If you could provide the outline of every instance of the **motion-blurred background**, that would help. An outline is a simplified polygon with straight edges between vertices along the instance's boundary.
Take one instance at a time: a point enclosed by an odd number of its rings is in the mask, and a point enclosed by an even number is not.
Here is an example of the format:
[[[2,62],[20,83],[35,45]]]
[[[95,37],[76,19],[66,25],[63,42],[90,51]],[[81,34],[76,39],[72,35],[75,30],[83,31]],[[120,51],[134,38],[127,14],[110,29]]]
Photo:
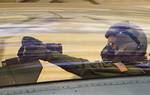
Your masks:
[[[88,2],[86,3],[96,4],[100,4],[104,2],[108,2],[106,3],[111,2],[109,3],[114,2],[122,2],[120,3],[125,2],[131,2],[129,3],[138,2],[136,3],[143,2],[149,2],[149,0],[0,0],[0,2],[5,3],[11,3],[26,2],[32,2],[39,3],[37,2],[46,3],[84,3]]]

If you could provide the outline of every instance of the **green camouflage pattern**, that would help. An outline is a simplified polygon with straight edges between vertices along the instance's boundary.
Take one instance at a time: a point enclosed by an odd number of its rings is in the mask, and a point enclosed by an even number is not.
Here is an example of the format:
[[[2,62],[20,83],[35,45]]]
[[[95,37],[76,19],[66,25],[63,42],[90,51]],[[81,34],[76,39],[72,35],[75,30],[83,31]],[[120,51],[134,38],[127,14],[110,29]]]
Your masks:
[[[133,64],[130,64],[126,65],[128,69],[128,71],[127,72],[123,72],[123,73],[119,71],[119,69],[112,64],[107,64],[103,62],[90,62],[86,59],[79,58],[73,57],[66,55],[55,52],[53,52],[47,61],[48,61],[55,64],[69,72],[76,74],[83,78],[90,78],[105,77],[109,77],[122,76],[135,75],[139,75],[146,74],[146,72],[140,68],[136,67],[135,64],[137,63]],[[64,62],[65,64],[65,65],[63,64]]]
[[[26,59],[26,56],[24,59],[19,57],[11,58],[6,60],[2,62],[2,66],[3,66],[0,71],[0,86],[14,85],[19,84],[36,83],[39,77],[43,67],[42,66],[39,60],[44,60],[56,65],[69,72],[75,74],[79,76],[83,79],[96,78],[104,78],[119,77],[132,76],[139,75],[143,75],[150,74],[150,69],[148,68],[139,68],[134,65],[136,64],[126,64],[128,71],[126,72],[121,72],[114,64],[110,64],[103,62],[91,62],[86,59],[69,56],[61,53],[56,52],[52,52],[45,55],[43,54],[38,55],[38,58],[40,59],[36,59],[30,60]]]

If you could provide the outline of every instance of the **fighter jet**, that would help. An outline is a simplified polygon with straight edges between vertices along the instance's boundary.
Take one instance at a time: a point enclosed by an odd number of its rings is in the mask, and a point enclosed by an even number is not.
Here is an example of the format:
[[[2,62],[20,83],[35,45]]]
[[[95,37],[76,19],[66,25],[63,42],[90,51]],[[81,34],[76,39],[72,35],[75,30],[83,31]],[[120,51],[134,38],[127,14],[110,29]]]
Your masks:
[[[64,19],[58,23],[54,18],[53,23],[49,22],[49,25],[59,29],[57,32],[50,32],[46,33],[41,30],[37,34],[35,30],[33,30],[33,34],[27,31],[23,33],[23,28],[28,29],[33,28],[38,29],[42,26],[44,22],[38,23],[36,25],[32,25],[22,26],[26,23],[32,23],[34,19],[20,23],[11,24],[8,26],[1,26],[0,29],[2,34],[9,33],[14,29],[22,32],[22,35],[17,35],[18,32],[14,32],[13,36],[6,35],[0,38],[0,59],[1,63],[0,70],[0,95],[82,95],[92,95],[93,93],[96,95],[140,95],[149,95],[150,79],[149,75],[150,73],[150,64],[148,56],[149,48],[149,35],[145,30],[143,25],[150,25],[143,22],[136,22],[129,18],[125,18],[125,21],[121,19],[118,20],[120,16],[116,15],[109,16],[105,15],[101,16],[103,11],[92,11],[81,14],[81,12],[67,11],[64,10],[60,12],[68,16],[70,19]],[[78,17],[76,18],[70,18],[75,12]],[[138,19],[142,20],[138,15],[137,17]],[[97,26],[101,30],[97,31]],[[46,26],[50,29],[53,27]],[[9,29],[9,31],[1,31]],[[117,20],[113,19],[116,18]]]

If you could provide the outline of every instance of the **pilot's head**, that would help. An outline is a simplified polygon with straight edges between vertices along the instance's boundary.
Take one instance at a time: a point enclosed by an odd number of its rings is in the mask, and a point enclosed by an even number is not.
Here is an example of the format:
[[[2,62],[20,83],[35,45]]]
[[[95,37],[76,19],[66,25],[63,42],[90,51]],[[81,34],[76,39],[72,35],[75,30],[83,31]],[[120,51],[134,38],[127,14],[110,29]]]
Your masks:
[[[145,57],[147,46],[147,41],[146,36],[142,30],[137,26],[133,25],[128,22],[120,22],[122,23],[118,23],[110,27],[108,31],[106,32],[105,36],[107,40],[107,44],[103,50],[102,50],[101,54],[103,61],[111,61],[116,62],[120,61],[127,62],[131,62],[131,59],[133,63],[133,61],[144,60],[143,56]]]

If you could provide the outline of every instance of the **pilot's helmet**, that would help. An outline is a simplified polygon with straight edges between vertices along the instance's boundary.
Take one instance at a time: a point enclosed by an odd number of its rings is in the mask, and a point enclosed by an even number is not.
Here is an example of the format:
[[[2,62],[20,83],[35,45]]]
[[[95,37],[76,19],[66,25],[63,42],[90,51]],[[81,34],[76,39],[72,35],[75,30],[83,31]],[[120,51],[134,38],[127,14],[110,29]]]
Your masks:
[[[108,59],[104,57],[108,57],[110,62],[112,59],[113,61],[114,57],[118,56],[116,57],[120,56],[121,58],[118,58],[122,61],[123,60],[126,61],[130,61],[130,59],[126,58],[128,59],[124,59],[126,60],[122,59],[122,56],[124,57],[127,56],[132,56],[133,59],[135,54],[137,56],[139,57],[144,56],[145,56],[147,47],[147,41],[146,36],[142,29],[138,26],[130,23],[128,21],[125,21],[118,23],[111,26],[106,33],[105,36],[108,40],[108,43],[101,53],[102,59]],[[110,49],[111,46],[111,54],[109,50],[106,49]],[[110,57],[109,55],[110,53],[111,55]],[[113,50],[113,54],[112,52]]]

